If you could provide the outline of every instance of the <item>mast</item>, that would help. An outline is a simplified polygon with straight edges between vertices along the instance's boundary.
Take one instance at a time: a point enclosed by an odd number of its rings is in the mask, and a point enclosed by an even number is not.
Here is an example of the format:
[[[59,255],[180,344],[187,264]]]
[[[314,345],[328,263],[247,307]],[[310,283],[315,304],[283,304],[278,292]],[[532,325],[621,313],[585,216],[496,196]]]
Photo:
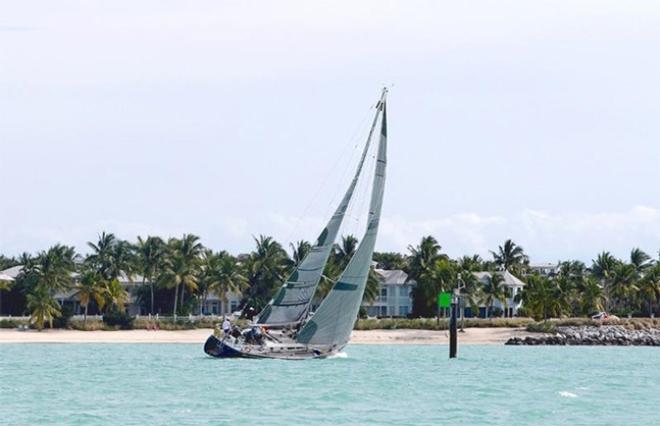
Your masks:
[[[387,89],[384,88],[379,108],[382,112],[381,127],[374,177],[372,187],[367,227],[363,237],[354,255],[341,275],[314,315],[304,326],[296,338],[299,343],[330,346],[334,348],[343,346],[347,343],[361,304],[371,264],[380,220],[384,190],[386,169],[387,133],[386,100]]]
[[[329,221],[318,237],[314,246],[280,288],[270,302],[259,314],[257,323],[273,326],[294,324],[304,319],[308,311],[331,251],[349,204],[352,198],[364,165],[365,161],[382,108],[386,93],[385,89],[378,103],[372,124],[354,176],[337,208]]]

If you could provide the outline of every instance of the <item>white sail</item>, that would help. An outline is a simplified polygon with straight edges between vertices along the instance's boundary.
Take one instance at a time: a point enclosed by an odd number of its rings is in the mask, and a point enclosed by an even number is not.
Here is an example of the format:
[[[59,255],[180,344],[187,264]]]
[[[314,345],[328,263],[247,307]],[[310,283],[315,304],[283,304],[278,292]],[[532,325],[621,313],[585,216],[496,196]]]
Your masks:
[[[385,100],[386,90],[384,90],[382,99],[379,105],[382,114],[380,138],[377,152],[375,174],[372,189],[367,229],[354,255],[336,283],[321,304],[312,318],[306,323],[297,336],[296,342],[313,345],[321,345],[333,347],[341,347],[347,343],[354,325],[364,293],[374,250],[382,207],[385,180],[386,164],[387,136],[386,105]]]
[[[296,323],[302,320],[306,314],[319,282],[341,225],[359,179],[378,119],[380,108],[378,108],[372,123],[366,143],[361,156],[355,175],[335,212],[319,236],[315,244],[296,269],[281,287],[273,298],[258,316],[257,323],[273,326]]]

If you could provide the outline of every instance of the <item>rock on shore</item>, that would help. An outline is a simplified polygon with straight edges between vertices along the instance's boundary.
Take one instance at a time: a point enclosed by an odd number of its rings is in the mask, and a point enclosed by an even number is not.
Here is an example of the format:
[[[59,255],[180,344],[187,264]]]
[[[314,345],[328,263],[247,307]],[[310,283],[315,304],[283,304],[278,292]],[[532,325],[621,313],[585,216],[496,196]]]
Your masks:
[[[579,326],[577,327],[557,327],[556,333],[552,334],[541,334],[537,336],[517,337],[510,338],[505,344],[508,345],[595,345],[618,346],[628,346],[632,345],[643,346],[660,346],[660,329],[629,330],[621,326]]]

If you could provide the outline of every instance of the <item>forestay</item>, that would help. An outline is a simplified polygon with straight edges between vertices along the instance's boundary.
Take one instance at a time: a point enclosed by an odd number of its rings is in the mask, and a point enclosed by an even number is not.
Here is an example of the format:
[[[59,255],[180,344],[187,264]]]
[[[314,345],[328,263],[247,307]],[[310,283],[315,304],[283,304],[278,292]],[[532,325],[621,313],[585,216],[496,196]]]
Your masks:
[[[273,326],[289,324],[294,324],[304,319],[323,272],[339,230],[359,179],[378,119],[380,108],[378,108],[372,123],[364,149],[361,155],[355,175],[335,212],[319,236],[314,246],[279,290],[274,297],[258,316],[257,323]]]
[[[385,180],[386,162],[387,129],[385,100],[386,90],[379,106],[382,114],[380,138],[378,147],[375,174],[372,189],[367,229],[354,255],[340,277],[313,316],[305,325],[298,334],[297,341],[305,344],[330,346],[334,348],[343,346],[349,341],[350,334],[356,319],[363,296],[371,264],[379,223],[382,205]]]

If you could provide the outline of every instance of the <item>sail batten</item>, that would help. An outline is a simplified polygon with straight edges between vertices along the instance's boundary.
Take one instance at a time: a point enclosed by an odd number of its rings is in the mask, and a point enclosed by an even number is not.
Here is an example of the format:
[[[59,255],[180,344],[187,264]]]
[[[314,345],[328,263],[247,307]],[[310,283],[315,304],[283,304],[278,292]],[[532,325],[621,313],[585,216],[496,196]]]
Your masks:
[[[367,226],[363,237],[354,255],[341,275],[329,293],[322,302],[312,318],[306,323],[297,336],[297,342],[305,344],[328,346],[332,348],[342,347],[348,342],[364,293],[374,250],[382,207],[386,171],[387,129],[385,90],[378,106],[382,113],[380,137],[376,157],[375,173],[373,179]]]
[[[317,239],[315,244],[298,266],[280,288],[270,302],[258,315],[257,323],[275,326],[295,323],[303,320],[308,310],[333,246],[360,177],[382,108],[379,103],[363,150],[355,174],[340,203]]]

